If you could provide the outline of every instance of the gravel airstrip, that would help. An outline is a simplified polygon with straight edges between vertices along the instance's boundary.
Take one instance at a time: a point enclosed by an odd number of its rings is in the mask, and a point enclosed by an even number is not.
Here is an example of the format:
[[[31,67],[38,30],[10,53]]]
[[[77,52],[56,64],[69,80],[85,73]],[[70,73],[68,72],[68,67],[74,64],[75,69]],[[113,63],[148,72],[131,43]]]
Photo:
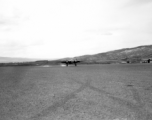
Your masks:
[[[0,120],[152,120],[152,64],[126,64],[120,65],[112,64],[110,65],[79,65],[76,67],[72,66],[66,67],[59,66],[41,67],[0,67]]]

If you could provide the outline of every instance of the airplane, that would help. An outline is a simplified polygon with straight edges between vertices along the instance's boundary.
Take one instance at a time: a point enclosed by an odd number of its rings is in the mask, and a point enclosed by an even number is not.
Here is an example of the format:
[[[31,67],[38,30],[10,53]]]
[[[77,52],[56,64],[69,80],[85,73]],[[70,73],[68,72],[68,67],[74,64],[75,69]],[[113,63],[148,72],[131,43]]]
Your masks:
[[[70,64],[75,64],[73,65],[77,66],[77,63],[82,62],[78,60],[75,58],[71,58],[73,59],[68,59],[60,62],[66,64],[67,68]]]

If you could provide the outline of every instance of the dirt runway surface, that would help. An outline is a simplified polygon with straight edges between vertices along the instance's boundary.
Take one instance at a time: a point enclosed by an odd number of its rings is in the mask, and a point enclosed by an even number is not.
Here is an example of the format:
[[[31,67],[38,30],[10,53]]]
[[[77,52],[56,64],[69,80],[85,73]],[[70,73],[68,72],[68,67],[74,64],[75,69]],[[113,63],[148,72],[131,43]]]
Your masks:
[[[152,120],[152,64],[130,64],[128,65],[80,65],[77,67],[72,66],[68,67],[62,67],[58,66],[46,67],[1,67],[0,70],[0,120]]]

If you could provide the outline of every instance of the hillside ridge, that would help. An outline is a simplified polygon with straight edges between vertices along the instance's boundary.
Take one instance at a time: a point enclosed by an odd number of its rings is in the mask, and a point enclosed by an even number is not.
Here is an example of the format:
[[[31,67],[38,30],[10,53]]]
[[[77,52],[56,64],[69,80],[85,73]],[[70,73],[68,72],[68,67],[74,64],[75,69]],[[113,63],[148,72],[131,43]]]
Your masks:
[[[99,53],[92,55],[77,56],[76,58],[82,61],[84,61],[90,63],[96,62],[97,63],[105,62],[110,61],[117,62],[126,61],[135,62],[139,62],[143,60],[143,59],[147,59],[152,58],[152,45],[141,45],[143,46],[139,46],[131,48],[126,48],[110,51],[107,52]]]

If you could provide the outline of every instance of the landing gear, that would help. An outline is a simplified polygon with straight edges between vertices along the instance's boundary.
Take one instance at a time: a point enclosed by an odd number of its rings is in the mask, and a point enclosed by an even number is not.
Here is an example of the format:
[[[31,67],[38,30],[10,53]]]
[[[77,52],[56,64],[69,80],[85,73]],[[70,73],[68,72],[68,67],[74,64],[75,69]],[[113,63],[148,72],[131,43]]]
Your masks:
[[[150,59],[148,59],[147,62],[150,63]]]
[[[74,65],[77,66],[77,64],[74,60]]]
[[[69,61],[71,62],[68,61],[66,62],[65,63],[68,68],[69,64],[74,64],[74,66],[77,66],[77,62],[75,61],[73,62]]]
[[[66,62],[66,66],[68,67],[68,62]]]

